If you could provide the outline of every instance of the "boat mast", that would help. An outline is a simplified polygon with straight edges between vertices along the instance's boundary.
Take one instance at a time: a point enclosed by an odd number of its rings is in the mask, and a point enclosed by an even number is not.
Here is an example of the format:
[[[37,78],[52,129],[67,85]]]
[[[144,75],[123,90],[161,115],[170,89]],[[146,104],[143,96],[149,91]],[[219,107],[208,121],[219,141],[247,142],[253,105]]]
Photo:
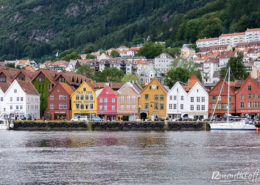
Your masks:
[[[228,100],[227,107],[228,105],[227,114],[227,122],[229,122],[229,115],[230,109],[229,111],[230,106],[229,108],[230,101],[229,97],[230,95],[230,66],[228,69]]]

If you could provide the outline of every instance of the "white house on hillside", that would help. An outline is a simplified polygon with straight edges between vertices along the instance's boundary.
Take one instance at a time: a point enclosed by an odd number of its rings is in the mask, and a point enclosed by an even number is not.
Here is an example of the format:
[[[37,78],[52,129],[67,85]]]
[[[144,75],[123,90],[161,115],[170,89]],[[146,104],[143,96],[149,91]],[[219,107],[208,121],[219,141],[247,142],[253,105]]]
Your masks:
[[[167,116],[170,120],[173,119],[179,118],[185,116],[187,116],[192,119],[197,118],[204,119],[208,118],[208,93],[206,89],[195,75],[193,74],[188,81],[187,84],[180,82],[176,82],[172,89],[168,92],[167,97]]]
[[[40,95],[31,83],[27,81],[14,80],[10,86],[5,93],[3,104],[3,112],[9,115],[10,114],[16,114],[31,115],[33,120],[34,119],[40,119]]]
[[[0,82],[0,116],[3,112],[3,109],[5,96],[5,92],[6,92],[10,85],[10,83],[8,82]]]
[[[166,72],[171,68],[172,60],[173,62],[173,57],[167,53],[163,53],[161,54],[154,59],[154,68],[157,72],[162,73]]]

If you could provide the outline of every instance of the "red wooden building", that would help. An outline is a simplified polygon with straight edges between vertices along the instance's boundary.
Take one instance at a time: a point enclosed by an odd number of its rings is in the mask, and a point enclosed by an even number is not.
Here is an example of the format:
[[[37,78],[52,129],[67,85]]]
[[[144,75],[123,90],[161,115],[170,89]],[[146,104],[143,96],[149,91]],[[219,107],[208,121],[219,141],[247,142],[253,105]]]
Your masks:
[[[104,118],[104,120],[116,120],[117,114],[117,96],[116,92],[115,92],[107,85],[101,90],[97,91],[97,95],[98,109],[98,113],[101,118]]]
[[[213,112],[215,107],[216,107],[215,111],[215,115],[220,117],[224,116],[227,112],[228,108],[228,82],[227,82],[222,79],[220,79],[220,80],[216,85],[209,93],[209,116],[211,116]],[[230,101],[229,109],[230,114],[236,113],[235,112],[235,107],[236,109],[235,102],[235,89],[231,84],[230,87],[230,96],[229,103]],[[220,93],[220,97],[219,95]]]
[[[72,93],[73,93],[75,89],[65,83],[58,82],[51,91],[48,96],[48,106],[45,112],[45,117],[46,119],[55,120],[69,120],[72,118],[70,101],[70,97]]]
[[[242,115],[243,117],[246,113],[247,114],[253,117],[260,113],[260,83],[253,79],[249,76],[244,82],[239,90],[236,95],[236,112]]]

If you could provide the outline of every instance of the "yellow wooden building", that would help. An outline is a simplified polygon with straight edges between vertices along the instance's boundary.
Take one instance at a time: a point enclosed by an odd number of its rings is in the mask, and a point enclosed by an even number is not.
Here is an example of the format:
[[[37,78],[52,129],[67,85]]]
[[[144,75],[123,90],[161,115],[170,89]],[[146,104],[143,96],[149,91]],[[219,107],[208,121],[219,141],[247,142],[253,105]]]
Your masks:
[[[96,116],[97,112],[97,101],[96,94],[92,87],[84,81],[82,83],[71,96],[71,103],[72,113],[72,117],[83,116],[87,116],[89,120],[90,119]]]
[[[149,118],[149,119],[162,118],[166,118],[166,109],[167,93],[167,89],[165,89],[163,85],[155,78],[151,80],[151,82],[140,92],[139,107],[139,115],[140,119],[144,119]]]

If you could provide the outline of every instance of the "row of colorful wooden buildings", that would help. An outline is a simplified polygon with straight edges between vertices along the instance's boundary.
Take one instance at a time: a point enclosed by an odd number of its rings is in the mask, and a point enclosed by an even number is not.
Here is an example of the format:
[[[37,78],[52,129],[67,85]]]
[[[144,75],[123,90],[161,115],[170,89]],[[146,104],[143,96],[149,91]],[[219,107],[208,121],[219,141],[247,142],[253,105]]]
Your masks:
[[[101,117],[107,120],[134,120],[138,118],[143,119],[166,118],[173,119],[185,116],[192,118],[206,118],[214,112],[215,115],[222,116],[227,113],[228,103],[228,86],[227,82],[220,80],[212,89],[207,89],[194,74],[186,83],[178,82],[170,89],[164,86],[154,77],[147,86],[143,88],[138,83],[99,83],[87,78],[82,75],[69,72],[56,72],[42,69],[33,74],[25,72],[24,70],[15,70],[4,67],[0,67],[0,88],[9,86],[5,85],[16,80],[22,85],[21,81],[31,82],[32,86],[30,86],[31,92],[38,92],[40,101],[38,106],[42,116],[46,119],[70,119],[76,116]],[[249,76],[245,81],[230,82],[230,113],[233,114],[259,116],[260,110],[260,83]],[[25,87],[20,89],[27,89]],[[11,104],[12,102],[5,102]]]

